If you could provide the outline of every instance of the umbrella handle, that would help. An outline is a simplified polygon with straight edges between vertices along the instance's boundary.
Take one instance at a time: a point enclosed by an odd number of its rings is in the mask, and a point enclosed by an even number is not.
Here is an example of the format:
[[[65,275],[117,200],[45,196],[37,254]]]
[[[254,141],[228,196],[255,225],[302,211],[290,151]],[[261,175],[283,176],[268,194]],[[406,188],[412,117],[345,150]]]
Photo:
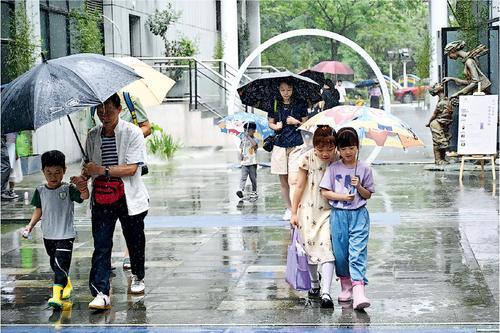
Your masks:
[[[67,115],[67,117],[72,128],[73,132],[74,133],[79,146],[84,159],[85,163],[89,162],[88,156],[86,155],[82,145],[78,136],[77,132],[71,119],[69,115]]]

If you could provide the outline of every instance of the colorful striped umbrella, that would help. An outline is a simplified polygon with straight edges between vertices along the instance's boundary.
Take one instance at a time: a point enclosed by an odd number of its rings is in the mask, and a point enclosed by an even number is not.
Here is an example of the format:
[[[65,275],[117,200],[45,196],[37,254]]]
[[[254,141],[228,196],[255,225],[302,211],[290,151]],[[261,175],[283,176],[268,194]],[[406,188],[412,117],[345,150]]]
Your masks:
[[[399,147],[404,149],[411,147],[424,146],[423,143],[409,126],[397,117],[382,110],[363,106],[339,106],[322,112],[305,122],[299,129],[313,132],[317,125],[329,125],[337,130],[343,127],[352,127],[357,130],[361,145],[370,146]]]

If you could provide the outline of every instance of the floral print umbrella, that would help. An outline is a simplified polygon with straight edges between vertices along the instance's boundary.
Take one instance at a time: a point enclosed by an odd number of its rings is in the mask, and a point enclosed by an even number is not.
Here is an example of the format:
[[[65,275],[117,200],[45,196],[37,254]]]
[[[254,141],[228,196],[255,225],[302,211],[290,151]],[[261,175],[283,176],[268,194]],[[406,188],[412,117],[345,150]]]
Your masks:
[[[291,82],[293,86],[293,94],[294,98],[305,99],[311,106],[322,99],[320,92],[321,86],[311,79],[288,71],[282,72],[277,72],[264,74],[258,78],[238,88],[237,90],[241,100],[242,104],[260,109],[267,112],[273,111],[273,101],[279,97],[279,83],[285,79]]]
[[[250,122],[254,122],[257,128],[255,137],[262,141],[269,136],[274,135],[274,131],[268,126],[268,121],[266,117],[261,116],[251,113],[243,112],[239,112],[232,115],[224,117],[223,119],[218,122],[218,126],[223,133],[228,133],[236,136],[241,138],[244,132],[244,124]]]

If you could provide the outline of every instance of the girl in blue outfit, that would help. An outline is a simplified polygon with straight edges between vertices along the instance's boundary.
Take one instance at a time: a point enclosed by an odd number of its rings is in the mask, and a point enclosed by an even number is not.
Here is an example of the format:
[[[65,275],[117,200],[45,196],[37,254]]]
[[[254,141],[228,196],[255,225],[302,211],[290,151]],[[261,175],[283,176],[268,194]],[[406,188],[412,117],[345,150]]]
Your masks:
[[[330,222],[332,233],[332,241],[333,251],[336,259],[335,264],[336,275],[341,279],[341,290],[338,300],[342,302],[353,300],[353,308],[359,310],[370,306],[370,301],[365,295],[365,285],[368,281],[366,277],[367,257],[367,246],[369,235],[370,221],[368,211],[365,206],[367,201],[375,191],[372,172],[370,165],[358,160],[359,140],[356,130],[351,127],[346,127],[339,130],[337,137],[337,146],[341,159],[331,164],[326,171],[320,184],[321,193],[329,202],[331,206]]]

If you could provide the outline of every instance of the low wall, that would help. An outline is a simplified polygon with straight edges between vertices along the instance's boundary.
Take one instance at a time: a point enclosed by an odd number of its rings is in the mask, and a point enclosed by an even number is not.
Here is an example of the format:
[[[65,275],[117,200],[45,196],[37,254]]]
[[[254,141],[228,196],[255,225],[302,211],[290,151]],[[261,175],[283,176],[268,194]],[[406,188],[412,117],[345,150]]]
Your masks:
[[[202,112],[198,111],[189,111],[189,107],[187,103],[168,103],[157,106],[148,108],[147,110],[149,121],[162,127],[165,132],[171,135],[176,139],[179,140],[184,147],[210,147],[221,146],[227,148],[235,146],[234,139],[229,135],[221,132],[215,123],[213,118],[202,118]]]

